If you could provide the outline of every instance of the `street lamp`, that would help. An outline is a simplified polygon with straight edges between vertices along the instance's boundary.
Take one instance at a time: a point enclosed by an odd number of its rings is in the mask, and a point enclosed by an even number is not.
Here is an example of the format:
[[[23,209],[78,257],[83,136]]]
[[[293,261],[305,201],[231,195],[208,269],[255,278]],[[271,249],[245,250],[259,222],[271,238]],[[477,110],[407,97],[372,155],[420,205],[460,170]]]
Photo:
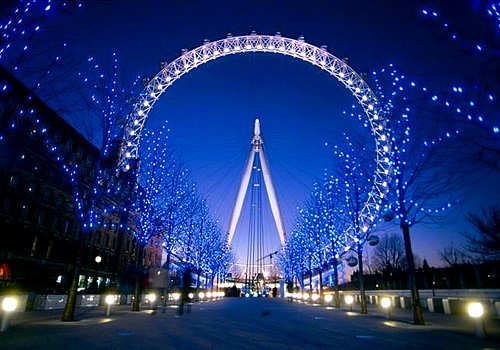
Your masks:
[[[180,293],[174,293],[173,292],[172,297],[174,301],[174,305],[176,305],[180,298]]]
[[[154,312],[155,308],[155,302],[157,298],[156,294],[155,293],[151,293],[147,295],[147,298],[149,302],[151,310]]]
[[[116,300],[116,296],[114,295],[107,295],[105,299],[106,307],[106,316],[110,316],[111,306],[111,305],[115,303]]]
[[[480,338],[484,338],[485,336],[485,329],[484,322],[482,317],[484,314],[484,310],[483,305],[479,302],[473,302],[469,304],[468,305],[467,310],[469,315],[473,320],[474,324],[475,336]]]
[[[95,290],[93,291],[98,292],[99,288],[98,283],[98,281],[99,265],[102,260],[102,257],[99,255],[98,254],[95,258],[95,264],[96,262],[95,271],[95,275],[94,280]]]
[[[320,298],[319,294],[315,293],[313,293],[311,297],[312,301],[315,302]]]
[[[391,303],[391,299],[387,297],[383,297],[381,300],[381,305],[387,312],[387,318],[390,318],[390,311]]]
[[[2,302],[2,305],[3,315],[1,323],[0,332],[3,332],[7,330],[10,322],[9,318],[13,311],[17,308],[17,304],[18,302],[16,298],[12,297],[5,297]]]
[[[324,297],[325,302],[330,306],[331,303],[333,299],[333,295],[331,294],[326,294]]]
[[[345,298],[345,302],[350,308],[350,312],[352,312],[352,305],[354,301],[354,297],[351,295],[346,295]]]

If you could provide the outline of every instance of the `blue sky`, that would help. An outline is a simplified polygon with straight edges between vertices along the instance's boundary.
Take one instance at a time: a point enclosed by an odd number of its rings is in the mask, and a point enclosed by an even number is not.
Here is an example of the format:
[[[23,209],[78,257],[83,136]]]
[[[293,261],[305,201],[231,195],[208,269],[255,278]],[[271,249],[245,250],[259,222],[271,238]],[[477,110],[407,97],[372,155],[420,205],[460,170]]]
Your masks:
[[[82,9],[69,18],[55,17],[44,34],[50,40],[66,40],[90,56],[106,61],[115,51],[121,63],[131,75],[154,76],[159,70],[160,61],[170,62],[180,55],[181,49],[193,49],[201,45],[204,39],[215,40],[224,38],[227,34],[244,35],[254,31],[260,34],[273,34],[279,31],[284,37],[297,38],[302,34],[306,41],[316,46],[327,45],[329,52],[341,58],[348,57],[350,65],[361,74],[394,62],[403,72],[432,86],[446,87],[459,78],[465,63],[453,58],[453,44],[422,18],[420,11],[424,6],[414,1],[339,1],[335,0],[227,1],[188,0],[184,1],[103,1],[93,0],[85,3]],[[219,59],[201,66],[176,82],[162,97],[150,115],[149,124],[160,124],[168,119],[171,140],[184,154],[202,193],[206,195],[214,215],[220,218],[222,229],[226,228],[245,161],[249,151],[254,119],[259,117],[268,158],[288,230],[292,228],[295,209],[307,199],[312,183],[331,163],[331,148],[343,135],[360,129],[369,145],[372,141],[367,131],[362,129],[358,120],[344,116],[341,111],[349,110],[355,101],[334,78],[307,63],[288,57],[271,54],[244,54]],[[435,265],[440,264],[435,252],[453,240],[461,241],[458,231],[468,229],[461,218],[463,213],[484,203],[491,203],[500,197],[499,179],[493,178],[488,193],[478,192],[472,195],[471,205],[459,210],[452,218],[455,223],[436,228],[415,227],[412,232],[414,248],[417,255]],[[474,2],[425,2],[455,19],[474,13]]]

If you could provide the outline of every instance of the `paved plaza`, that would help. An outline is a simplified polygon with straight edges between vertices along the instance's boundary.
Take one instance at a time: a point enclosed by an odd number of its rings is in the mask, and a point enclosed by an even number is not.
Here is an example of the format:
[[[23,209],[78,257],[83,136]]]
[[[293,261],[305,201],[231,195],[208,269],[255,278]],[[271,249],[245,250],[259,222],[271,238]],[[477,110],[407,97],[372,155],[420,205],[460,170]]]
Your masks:
[[[11,319],[10,327],[0,335],[0,349],[244,349],[406,349],[500,349],[500,322],[498,318],[485,320],[486,338],[475,337],[473,322],[467,317],[461,316],[425,313],[427,326],[416,326],[411,323],[412,315],[411,310],[394,309],[389,316],[376,306],[371,304],[368,315],[361,315],[355,305],[352,311],[295,302],[291,303],[284,299],[262,299],[227,298],[220,300],[193,304],[192,312],[178,316],[174,305],[155,312],[147,309],[137,312],[130,311],[130,305],[113,307],[109,316],[105,316],[105,307],[77,309],[77,322],[60,322],[62,310],[36,311],[14,314]]]

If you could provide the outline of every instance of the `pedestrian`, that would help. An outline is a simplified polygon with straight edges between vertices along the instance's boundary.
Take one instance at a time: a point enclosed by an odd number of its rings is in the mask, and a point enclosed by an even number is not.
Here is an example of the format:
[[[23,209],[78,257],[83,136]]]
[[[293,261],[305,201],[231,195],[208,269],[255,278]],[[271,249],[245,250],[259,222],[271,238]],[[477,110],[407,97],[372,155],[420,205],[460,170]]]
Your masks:
[[[182,315],[184,311],[184,304],[187,303],[187,313],[191,313],[191,305],[190,301],[189,294],[191,290],[191,285],[192,279],[191,274],[192,270],[189,266],[185,268],[182,278],[182,286],[181,293],[180,304],[178,308],[178,315]]]

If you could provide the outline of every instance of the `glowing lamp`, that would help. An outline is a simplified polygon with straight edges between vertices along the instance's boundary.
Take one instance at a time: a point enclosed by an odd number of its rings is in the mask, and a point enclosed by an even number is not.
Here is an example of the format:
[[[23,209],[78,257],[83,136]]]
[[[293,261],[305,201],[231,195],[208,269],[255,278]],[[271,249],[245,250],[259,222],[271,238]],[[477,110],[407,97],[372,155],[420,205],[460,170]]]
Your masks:
[[[113,295],[107,295],[105,298],[105,300],[106,304],[110,305],[115,303],[116,297]]]
[[[16,298],[12,297],[5,297],[2,302],[2,308],[4,312],[1,319],[0,332],[3,332],[7,330],[9,326],[10,320],[9,321],[10,315],[17,307],[18,302]]]
[[[148,300],[152,303],[156,301],[156,294],[152,293],[150,294],[148,294]]]
[[[482,317],[484,313],[484,309],[482,304],[479,302],[473,302],[469,304],[468,305],[467,310],[470,317],[473,318],[478,318]]]
[[[352,304],[354,301],[354,297],[351,295],[346,295],[345,298],[345,303],[349,305],[353,305]]]
[[[330,303],[333,299],[333,295],[329,294],[326,294],[324,298],[325,302]]]
[[[381,300],[381,306],[385,309],[389,308],[391,305],[391,299],[387,297],[383,297]]]
[[[173,292],[172,297],[174,301],[178,301],[180,298],[180,294],[178,293],[174,293]]]
[[[7,297],[3,299],[2,304],[2,310],[4,310],[6,312],[13,312],[17,308],[17,304],[18,302],[16,298],[12,297]]]

